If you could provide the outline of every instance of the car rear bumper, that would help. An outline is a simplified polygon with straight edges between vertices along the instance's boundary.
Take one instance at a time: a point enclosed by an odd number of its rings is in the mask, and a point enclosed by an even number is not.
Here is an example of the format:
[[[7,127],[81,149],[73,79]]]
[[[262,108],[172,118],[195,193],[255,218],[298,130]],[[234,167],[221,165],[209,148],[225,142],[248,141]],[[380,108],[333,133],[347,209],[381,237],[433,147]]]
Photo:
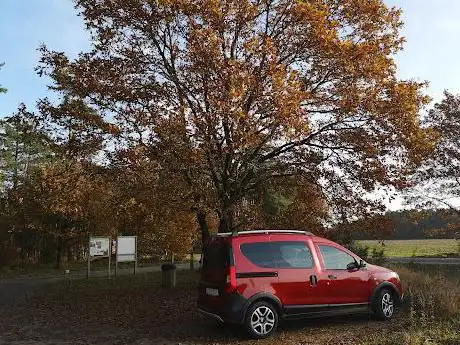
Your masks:
[[[205,310],[198,307],[198,311],[204,315],[208,316],[208,317],[216,319],[217,321],[224,322],[224,321],[219,315],[206,311]]]
[[[243,322],[245,312],[247,303],[246,299],[237,292],[217,298],[200,294],[198,301],[198,311],[205,315],[213,318],[222,322],[239,324]]]

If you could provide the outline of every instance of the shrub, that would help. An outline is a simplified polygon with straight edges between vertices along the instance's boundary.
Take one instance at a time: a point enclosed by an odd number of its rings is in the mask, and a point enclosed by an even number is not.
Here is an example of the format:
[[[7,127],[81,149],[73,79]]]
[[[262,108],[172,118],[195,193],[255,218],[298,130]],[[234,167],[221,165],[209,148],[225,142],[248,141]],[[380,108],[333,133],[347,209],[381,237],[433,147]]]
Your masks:
[[[407,314],[403,321],[407,325],[404,331],[382,335],[378,334],[362,342],[361,345],[393,345],[397,344],[406,345],[460,345],[460,277],[453,277],[448,267],[440,267],[430,268],[413,266],[412,268],[404,267],[393,267],[399,273],[405,292],[404,310]]]
[[[16,249],[14,248],[10,248],[6,247],[8,248],[0,248],[0,268],[6,267],[10,267],[16,264],[18,260],[18,254]]]
[[[433,274],[427,271],[417,271],[411,270],[406,267],[399,267],[394,269],[399,273],[405,292],[405,298],[410,309],[411,315],[414,320],[422,319],[426,318],[431,319],[435,317],[451,317],[460,313],[460,281],[456,280],[450,280],[440,273],[443,268],[439,268],[438,273]]]
[[[376,265],[383,265],[386,261],[385,250],[383,245],[381,248],[375,247],[371,248],[368,246],[362,246],[355,242],[351,242],[353,243],[346,244],[345,247],[366,261]]]
[[[385,250],[382,246],[382,248],[373,247],[375,248],[372,248],[371,254],[368,258],[368,261],[374,264],[379,265],[384,265],[387,260],[386,256],[385,255]]]
[[[369,253],[370,247],[368,246],[362,246],[358,244],[355,242],[352,243],[345,246],[345,247],[357,255],[361,258],[366,261],[368,261],[369,257]]]
[[[453,322],[441,323],[438,322],[432,325],[428,328],[410,329],[405,332],[400,333],[386,334],[385,336],[377,335],[372,339],[369,339],[360,344],[371,345],[456,345],[460,344],[460,333],[457,326]]]

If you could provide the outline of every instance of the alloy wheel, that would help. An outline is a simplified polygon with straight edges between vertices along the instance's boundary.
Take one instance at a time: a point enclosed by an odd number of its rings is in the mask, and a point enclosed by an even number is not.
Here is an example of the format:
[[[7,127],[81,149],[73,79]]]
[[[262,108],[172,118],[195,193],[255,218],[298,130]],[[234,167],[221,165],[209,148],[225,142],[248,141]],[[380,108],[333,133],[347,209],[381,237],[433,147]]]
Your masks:
[[[273,311],[269,307],[265,306],[261,306],[256,308],[252,314],[250,320],[251,327],[255,333],[261,336],[265,336],[271,332],[275,325],[275,316]]]
[[[394,305],[392,297],[390,293],[388,292],[386,292],[382,297],[382,304],[381,302],[382,311],[385,316],[385,317],[389,318],[393,315],[394,309]]]

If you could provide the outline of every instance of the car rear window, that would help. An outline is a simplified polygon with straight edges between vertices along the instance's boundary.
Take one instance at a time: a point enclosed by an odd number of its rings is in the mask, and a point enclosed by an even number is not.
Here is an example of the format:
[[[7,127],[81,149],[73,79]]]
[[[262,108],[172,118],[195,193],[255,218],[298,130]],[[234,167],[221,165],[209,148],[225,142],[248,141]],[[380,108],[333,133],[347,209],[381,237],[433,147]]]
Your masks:
[[[245,243],[240,245],[240,249],[244,256],[257,266],[264,268],[275,268],[276,266],[275,255],[273,250],[273,246],[268,242],[261,242],[259,243]]]
[[[297,241],[286,241],[282,242],[271,242],[249,243],[241,244],[240,249],[244,256],[253,263],[258,266],[264,268],[313,268],[313,263],[311,253],[305,242]]]
[[[229,266],[231,258],[230,257],[231,251],[230,253],[230,248],[229,244],[225,242],[216,241],[211,243],[205,247],[203,253],[204,254],[203,261],[203,268],[224,268]]]

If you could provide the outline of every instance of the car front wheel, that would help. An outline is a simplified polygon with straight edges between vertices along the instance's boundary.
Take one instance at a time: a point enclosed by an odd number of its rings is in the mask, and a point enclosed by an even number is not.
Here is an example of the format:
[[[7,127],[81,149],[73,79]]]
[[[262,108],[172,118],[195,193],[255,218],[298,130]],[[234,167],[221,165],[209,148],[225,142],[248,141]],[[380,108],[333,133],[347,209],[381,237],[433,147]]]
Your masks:
[[[267,338],[275,332],[278,325],[278,314],[276,310],[272,304],[268,302],[262,301],[254,304],[248,309],[245,320],[245,327],[248,333],[252,338],[259,339]]]
[[[387,289],[383,289],[377,293],[373,302],[373,309],[375,317],[380,320],[386,320],[391,319],[394,313],[395,309],[395,303],[393,295],[391,291]]]

